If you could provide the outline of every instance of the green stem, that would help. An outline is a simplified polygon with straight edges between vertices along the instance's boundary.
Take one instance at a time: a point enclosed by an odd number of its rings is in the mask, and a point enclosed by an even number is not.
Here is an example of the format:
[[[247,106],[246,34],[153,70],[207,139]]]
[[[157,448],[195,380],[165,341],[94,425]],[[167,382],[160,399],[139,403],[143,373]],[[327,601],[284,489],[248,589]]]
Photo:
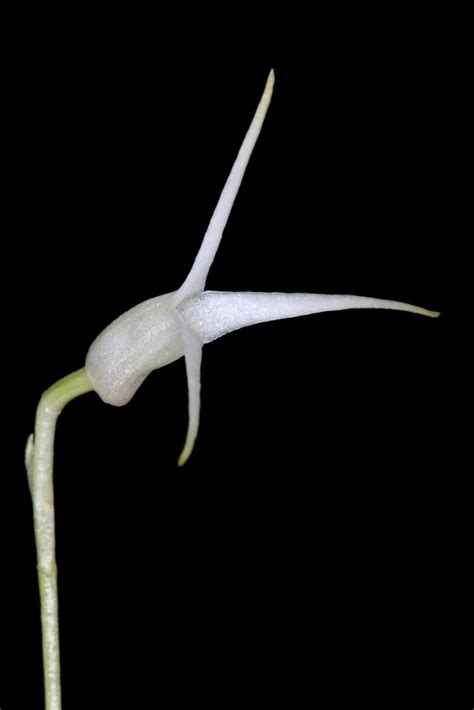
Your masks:
[[[43,393],[37,409],[34,439],[28,439],[26,454],[26,464],[33,503],[34,523],[40,596],[44,676],[45,690],[45,710],[61,710],[60,660],[58,620],[57,572],[55,556],[55,530],[53,474],[54,441],[57,418],[65,405],[78,396],[92,390],[84,368],[64,377]]]

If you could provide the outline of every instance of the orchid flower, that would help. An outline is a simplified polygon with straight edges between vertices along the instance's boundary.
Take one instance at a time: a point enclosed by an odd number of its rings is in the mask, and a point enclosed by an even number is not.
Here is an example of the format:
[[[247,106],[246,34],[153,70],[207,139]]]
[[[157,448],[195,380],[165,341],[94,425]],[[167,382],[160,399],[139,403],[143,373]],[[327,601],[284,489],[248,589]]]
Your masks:
[[[268,293],[204,291],[206,280],[248,163],[263,124],[271,100],[275,76],[271,70],[262,97],[218,202],[191,270],[181,287],[176,291],[147,300],[123,314],[104,330],[93,343],[87,355],[85,369],[90,382],[103,401],[118,406],[128,403],[149,373],[184,356],[186,365],[188,392],[189,424],[184,448],[178,460],[179,465],[184,464],[191,454],[198,433],[200,406],[200,375],[203,345],[237,329],[263,322],[329,311],[359,308],[380,308],[401,310],[434,317],[439,313],[401,302],[356,296],[297,293]]]
[[[328,311],[361,308],[380,308],[401,310],[436,317],[439,313],[401,302],[356,296],[298,293],[266,293],[205,291],[206,280],[248,163],[263,124],[271,99],[275,76],[271,70],[259,104],[218,202],[191,270],[178,290],[148,300],[131,309],[110,324],[95,340],[88,351],[85,367],[62,379],[43,393],[37,409],[35,433],[28,438],[25,459],[33,505],[41,610],[46,710],[61,710],[60,669],[53,477],[53,456],[56,421],[63,407],[78,396],[94,389],[105,402],[119,406],[128,403],[149,373],[184,356],[187,370],[189,422],[184,448],[177,463],[184,464],[191,454],[198,433],[200,410],[200,375],[203,345],[237,329],[258,323]]]

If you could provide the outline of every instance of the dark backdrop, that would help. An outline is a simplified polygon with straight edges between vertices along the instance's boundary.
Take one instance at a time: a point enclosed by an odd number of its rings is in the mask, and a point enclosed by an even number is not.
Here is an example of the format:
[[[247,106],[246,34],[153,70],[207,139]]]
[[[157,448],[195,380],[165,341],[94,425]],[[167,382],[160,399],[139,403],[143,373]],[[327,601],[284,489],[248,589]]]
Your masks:
[[[114,409],[91,393],[68,406],[58,424],[55,474],[64,705],[151,707],[172,691],[177,703],[189,696],[220,705],[246,697],[255,680],[255,699],[275,692],[298,707],[297,693],[331,686],[368,691],[371,678],[428,678],[452,628],[435,590],[458,573],[446,542],[456,516],[455,486],[462,488],[462,470],[450,457],[449,350],[451,254],[462,188],[455,178],[454,159],[463,99],[454,70],[464,61],[451,29],[441,18],[368,18],[320,16],[312,33],[304,30],[307,18],[270,28],[262,45],[247,36],[214,49],[204,37],[198,48],[145,18],[106,23],[65,21],[58,29],[32,25],[17,31],[8,64],[6,223],[4,229],[4,452],[1,479],[2,580],[0,707],[6,710],[41,708],[41,659],[31,507],[21,458],[41,392],[60,377],[82,366],[91,341],[111,320],[136,303],[177,287],[188,271],[272,65],[277,75],[273,102],[207,283],[211,289],[353,293],[407,301],[443,312],[439,321],[393,312],[345,312],[267,324],[234,333],[203,349],[201,428],[193,457],[183,469],[175,468],[186,430],[187,393],[183,360],[152,374],[127,408]]]

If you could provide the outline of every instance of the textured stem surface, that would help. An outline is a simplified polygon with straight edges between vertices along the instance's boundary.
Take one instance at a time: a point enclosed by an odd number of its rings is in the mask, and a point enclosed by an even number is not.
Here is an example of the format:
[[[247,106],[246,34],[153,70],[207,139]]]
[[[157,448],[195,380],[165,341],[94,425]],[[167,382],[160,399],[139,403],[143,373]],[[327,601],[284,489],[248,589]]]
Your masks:
[[[33,504],[35,534],[40,598],[45,696],[45,710],[61,710],[60,661],[58,619],[57,574],[55,555],[55,529],[53,477],[54,438],[57,418],[65,405],[74,398],[92,389],[84,370],[84,368],[62,379],[43,393],[37,409],[34,439],[29,438],[26,453],[26,462]]]

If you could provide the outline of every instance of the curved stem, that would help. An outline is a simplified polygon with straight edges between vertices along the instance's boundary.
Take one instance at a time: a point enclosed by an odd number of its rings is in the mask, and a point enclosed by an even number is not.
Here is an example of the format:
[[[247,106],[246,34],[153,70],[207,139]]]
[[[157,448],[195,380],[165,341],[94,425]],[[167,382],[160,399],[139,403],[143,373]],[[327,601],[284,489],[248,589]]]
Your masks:
[[[92,390],[84,368],[64,377],[43,393],[37,409],[34,439],[29,438],[25,457],[33,505],[40,599],[45,693],[45,710],[60,710],[61,705],[59,633],[58,624],[57,571],[55,556],[55,530],[53,476],[54,439],[57,418],[65,405],[78,396]]]

